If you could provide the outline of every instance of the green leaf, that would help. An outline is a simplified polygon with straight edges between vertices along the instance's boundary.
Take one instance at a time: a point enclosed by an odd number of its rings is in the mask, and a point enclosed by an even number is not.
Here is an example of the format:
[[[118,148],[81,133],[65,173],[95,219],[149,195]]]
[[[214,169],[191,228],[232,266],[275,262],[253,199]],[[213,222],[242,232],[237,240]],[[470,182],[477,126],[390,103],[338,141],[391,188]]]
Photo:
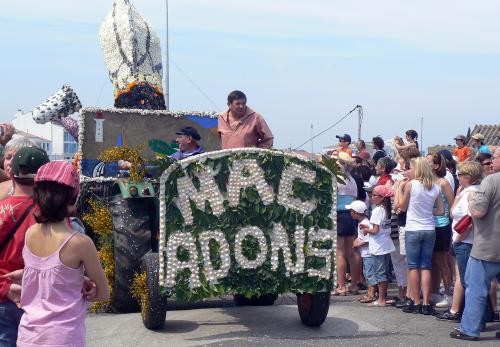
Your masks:
[[[149,139],[148,144],[149,148],[154,152],[162,155],[169,156],[173,154],[178,151],[179,147],[180,146],[176,143],[168,143],[162,140],[156,139]]]

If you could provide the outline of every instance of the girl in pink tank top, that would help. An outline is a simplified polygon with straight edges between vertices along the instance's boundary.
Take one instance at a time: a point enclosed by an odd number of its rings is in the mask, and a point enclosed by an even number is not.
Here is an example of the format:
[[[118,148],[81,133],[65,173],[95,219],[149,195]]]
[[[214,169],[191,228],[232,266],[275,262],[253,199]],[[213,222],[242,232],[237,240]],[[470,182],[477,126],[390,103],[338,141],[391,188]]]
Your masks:
[[[82,293],[84,271],[96,285],[95,301],[106,300],[109,296],[107,280],[101,267],[95,246],[88,237],[72,230],[66,222],[66,218],[74,211],[79,190],[79,181],[78,176],[70,164],[63,162],[51,162],[40,167],[35,179],[34,200],[38,208],[35,217],[38,223],[29,228],[26,234],[23,255],[25,266],[22,280],[21,307],[25,312],[19,326],[17,345],[21,347],[49,346],[53,347],[66,346],[85,346],[85,319],[87,303]]]

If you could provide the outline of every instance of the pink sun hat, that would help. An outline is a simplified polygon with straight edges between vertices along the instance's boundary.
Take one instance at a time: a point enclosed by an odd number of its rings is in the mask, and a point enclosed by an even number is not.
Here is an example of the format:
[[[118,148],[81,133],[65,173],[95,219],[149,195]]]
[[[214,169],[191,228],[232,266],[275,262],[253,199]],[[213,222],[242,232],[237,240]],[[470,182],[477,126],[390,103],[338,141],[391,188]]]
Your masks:
[[[394,196],[394,190],[384,185],[378,185],[373,189],[373,193],[376,194],[377,194],[385,198]]]
[[[64,161],[52,161],[40,167],[35,178],[35,182],[52,181],[73,188],[74,196],[78,196],[80,189],[80,181],[79,176],[74,167],[70,164]]]

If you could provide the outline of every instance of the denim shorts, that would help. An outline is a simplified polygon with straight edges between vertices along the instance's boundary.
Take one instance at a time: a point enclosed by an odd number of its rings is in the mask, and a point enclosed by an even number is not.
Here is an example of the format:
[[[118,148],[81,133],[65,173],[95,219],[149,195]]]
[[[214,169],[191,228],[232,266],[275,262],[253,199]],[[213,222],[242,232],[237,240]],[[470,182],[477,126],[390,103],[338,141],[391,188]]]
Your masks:
[[[374,277],[373,256],[367,256],[369,257],[364,257],[362,258],[363,264],[363,274],[369,286],[373,286],[377,284]]]
[[[453,243],[453,247],[459,272],[460,280],[463,287],[465,288],[465,276],[467,265],[468,260],[472,249],[472,244],[461,242]]]
[[[0,303],[0,347],[16,347],[18,328],[23,312],[23,310],[19,309],[12,301],[8,300]]]
[[[342,211],[337,211],[337,236],[345,237],[348,236],[353,236],[357,235],[357,222],[352,217],[350,211],[344,210],[340,210]]]
[[[412,231],[406,230],[405,237],[405,242],[407,261],[409,269],[424,269],[428,270],[432,268],[432,258],[436,234],[435,230],[428,230]]]
[[[390,254],[386,254],[382,255],[372,255],[373,275],[375,283],[379,283],[388,281],[390,274]]]

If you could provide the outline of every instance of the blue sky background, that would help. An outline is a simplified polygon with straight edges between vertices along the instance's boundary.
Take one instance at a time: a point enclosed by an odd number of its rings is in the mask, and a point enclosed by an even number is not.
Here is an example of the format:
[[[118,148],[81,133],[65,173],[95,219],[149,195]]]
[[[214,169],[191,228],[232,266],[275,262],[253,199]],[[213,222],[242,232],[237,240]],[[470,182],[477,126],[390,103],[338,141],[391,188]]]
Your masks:
[[[382,134],[387,139],[412,127],[420,132],[420,117],[424,117],[424,146],[453,143],[453,137],[477,123],[500,124],[498,105],[500,89],[500,1],[431,1],[407,2],[392,0],[369,1],[225,0],[170,0],[171,110],[224,110],[227,93],[234,89],[244,90],[248,97],[248,104],[263,114],[275,134],[275,147],[296,147],[309,137],[311,123],[316,133],[326,128],[358,104],[364,107],[363,139]],[[113,0],[64,1],[60,0],[8,2],[1,0],[0,27],[2,91],[0,95],[0,121],[9,121],[19,107],[28,112],[67,82],[72,86],[85,106],[112,106],[113,93],[98,40],[99,25],[112,7]],[[133,4],[156,30],[165,50],[165,1],[135,0]],[[354,138],[357,132],[357,117],[353,115],[314,141],[315,150],[336,142],[335,134],[350,133]],[[214,101],[215,105],[198,91],[176,66],[180,68]]]

